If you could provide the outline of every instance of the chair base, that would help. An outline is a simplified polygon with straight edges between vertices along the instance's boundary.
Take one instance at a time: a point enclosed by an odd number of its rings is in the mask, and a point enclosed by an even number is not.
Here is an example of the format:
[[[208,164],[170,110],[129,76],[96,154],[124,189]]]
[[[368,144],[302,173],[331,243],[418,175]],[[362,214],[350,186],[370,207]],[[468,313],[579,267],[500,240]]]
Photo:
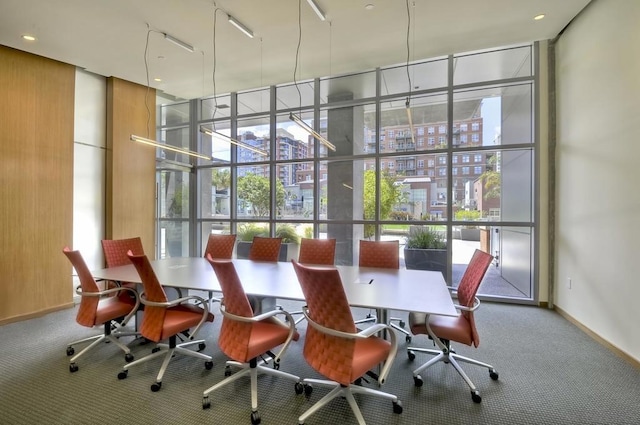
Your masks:
[[[108,343],[112,343],[119,347],[125,354],[125,359],[128,363],[133,360],[129,347],[119,341],[119,337],[134,336],[139,336],[139,332],[122,331],[120,330],[112,331],[112,322],[103,323],[104,333],[74,341],[67,345],[67,354],[72,356],[69,361],[69,368],[71,372],[76,372],[78,369],[76,362],[79,358],[103,342]],[[91,341],[93,341],[89,345],[84,348],[78,353],[74,355],[75,351],[73,346]],[[123,328],[118,324],[116,324],[116,329]]]
[[[156,358],[165,356],[157,375],[155,383],[151,385],[151,390],[155,392],[160,390],[164,374],[171,360],[176,354],[180,354],[205,360],[205,366],[208,371],[213,367],[212,357],[208,355],[186,348],[193,345],[198,344],[200,351],[206,347],[204,340],[192,340],[180,344],[176,344],[176,336],[171,336],[169,344],[160,343],[156,345],[152,353],[142,358],[130,363],[124,365],[122,370],[118,375],[118,379],[125,379],[128,373],[128,369],[139,364],[147,362]]]
[[[298,420],[300,425],[304,424],[305,420],[320,409],[325,406],[335,398],[340,397],[344,397],[348,402],[360,425],[366,425],[364,418],[360,410],[354,397],[354,394],[364,394],[376,396],[391,400],[393,405],[393,412],[398,414],[402,413],[402,405],[397,396],[377,390],[354,385],[344,386],[334,381],[314,379],[309,378],[304,380],[305,390],[306,395],[311,395],[310,384],[333,387],[331,391],[300,416]]]
[[[463,356],[457,354],[450,349],[437,350],[433,349],[419,348],[410,347],[407,350],[409,360],[415,360],[415,352],[420,352],[436,356],[413,371],[414,382],[417,387],[422,386],[422,378],[419,374],[429,367],[441,361],[447,363],[451,364],[468,385],[471,391],[472,400],[477,403],[481,403],[481,397],[480,393],[458,362],[462,362],[486,368],[488,369],[491,379],[496,380],[500,377],[494,367],[486,363],[482,362]]]
[[[302,394],[304,389],[301,378],[295,375],[273,368],[267,367],[268,362],[263,360],[259,362],[254,358],[248,363],[243,363],[235,361],[227,361],[225,374],[226,378],[203,392],[203,409],[208,409],[210,406],[209,394],[243,377],[249,375],[250,379],[251,395],[251,408],[252,412],[251,416],[252,424],[260,423],[260,417],[258,413],[258,403],[257,380],[259,374],[265,374],[295,381],[295,390],[297,394]],[[231,374],[230,369],[231,366],[241,368],[238,372]]]

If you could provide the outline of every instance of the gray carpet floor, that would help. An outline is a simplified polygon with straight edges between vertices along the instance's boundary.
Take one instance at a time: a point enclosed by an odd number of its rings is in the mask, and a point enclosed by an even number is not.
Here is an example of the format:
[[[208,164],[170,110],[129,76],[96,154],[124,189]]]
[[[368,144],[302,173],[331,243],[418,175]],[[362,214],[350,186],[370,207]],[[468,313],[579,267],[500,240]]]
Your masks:
[[[499,381],[492,381],[486,371],[467,365],[463,366],[482,394],[482,404],[473,404],[467,386],[450,365],[438,364],[423,372],[424,386],[414,387],[411,371],[429,356],[419,354],[413,363],[407,359],[404,338],[400,338],[400,349],[390,377],[382,389],[396,394],[402,401],[405,411],[400,415],[394,414],[389,401],[359,395],[357,399],[368,424],[640,424],[640,371],[599,344],[553,311],[534,307],[484,303],[476,314],[482,344],[477,349],[457,345],[457,352],[493,364],[501,375]],[[202,410],[202,391],[224,378],[225,356],[216,348],[216,336],[222,320],[215,307],[216,319],[201,332],[208,344],[205,352],[213,356],[214,368],[206,371],[202,360],[174,357],[165,376],[161,391],[154,393],[149,390],[159,367],[158,360],[131,369],[127,380],[117,380],[125,356],[112,344],[107,344],[78,360],[79,372],[70,374],[65,350],[67,342],[96,332],[75,324],[75,308],[0,327],[0,424],[149,424],[172,423],[250,424],[250,401],[248,379],[239,381],[210,396],[212,409]],[[259,381],[259,408],[263,424],[297,424],[297,417],[329,390],[316,387],[310,399],[295,394],[292,382],[263,375]],[[307,425],[357,423],[344,399],[337,399],[307,421]],[[306,377],[320,377],[303,361],[301,341],[292,346],[283,359],[281,369]],[[138,358],[149,352],[153,345],[129,338],[132,353]],[[416,336],[411,343],[420,346],[431,345],[425,337]],[[285,309],[298,310],[300,303],[283,303]],[[366,315],[364,310],[353,313],[357,318]],[[303,337],[306,326],[302,322],[299,327]]]

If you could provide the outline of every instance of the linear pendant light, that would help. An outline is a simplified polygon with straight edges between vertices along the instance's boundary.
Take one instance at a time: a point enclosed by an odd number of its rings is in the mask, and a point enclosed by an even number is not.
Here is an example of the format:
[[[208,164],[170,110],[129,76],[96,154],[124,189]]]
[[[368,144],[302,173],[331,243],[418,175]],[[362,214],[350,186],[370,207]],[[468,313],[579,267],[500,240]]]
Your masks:
[[[228,17],[228,21],[248,37],[250,38],[254,38],[254,34],[253,33],[250,29],[235,18],[231,15],[227,15]]]
[[[299,117],[290,112],[289,119],[295,122],[299,126],[315,138],[322,144],[328,148],[335,152],[336,148],[334,145],[308,125]]]
[[[194,47],[189,44],[166,33],[163,33],[166,40],[171,42],[176,45],[192,53],[195,51]]]
[[[200,132],[201,132],[215,139],[238,146],[238,147],[246,149],[254,152],[264,156],[268,156],[268,153],[264,150],[254,147],[248,144],[234,139],[230,137],[216,131],[211,130],[205,127],[200,127]]]
[[[200,158],[211,161],[212,157],[192,151],[185,149],[181,149],[164,143],[160,143],[156,141],[150,139],[135,135],[131,135],[129,140],[136,142],[148,145],[178,153]]]
[[[411,135],[411,139],[414,146],[415,148],[415,143],[414,128],[412,120],[412,116],[409,99],[407,97],[406,104],[406,111],[408,119],[409,126],[409,130]]]
[[[317,3],[313,0],[307,0],[307,1],[309,5],[313,10],[321,21],[325,21],[326,17],[324,13]]]

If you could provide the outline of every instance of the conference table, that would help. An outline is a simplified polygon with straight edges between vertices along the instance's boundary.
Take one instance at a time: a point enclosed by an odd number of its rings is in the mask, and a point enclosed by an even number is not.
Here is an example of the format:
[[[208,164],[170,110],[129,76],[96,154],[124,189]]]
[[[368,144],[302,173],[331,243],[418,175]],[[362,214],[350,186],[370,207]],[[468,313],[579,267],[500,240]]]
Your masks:
[[[441,272],[418,270],[374,268],[366,267],[337,265],[349,304],[353,307],[363,307],[377,310],[379,322],[387,323],[389,310],[406,311],[414,311],[447,316],[454,316],[458,315]],[[234,265],[246,293],[258,297],[304,301],[304,297],[292,264],[288,262],[263,262],[244,259],[232,259]],[[204,257],[172,257],[158,260],[151,260],[151,264],[161,285],[182,290],[206,291],[212,299],[213,292],[221,292],[221,288],[211,266]],[[91,271],[94,278],[123,282],[142,283],[133,264]],[[334,266],[315,266],[320,268]]]

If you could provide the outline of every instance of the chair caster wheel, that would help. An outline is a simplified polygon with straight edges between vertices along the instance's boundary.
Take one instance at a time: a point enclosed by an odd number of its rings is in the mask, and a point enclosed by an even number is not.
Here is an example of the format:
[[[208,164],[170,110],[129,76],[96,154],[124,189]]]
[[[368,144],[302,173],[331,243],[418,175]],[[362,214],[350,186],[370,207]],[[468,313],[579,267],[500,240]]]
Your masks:
[[[492,380],[498,380],[499,376],[498,372],[495,371],[495,369],[490,369],[489,371],[489,375]]]
[[[304,384],[304,390],[305,396],[310,397],[313,391],[313,387],[309,384]]]
[[[406,323],[404,322],[406,321],[401,321],[403,320],[399,321],[399,326],[402,328],[404,328]]]
[[[481,403],[482,399],[480,395],[479,391],[475,390],[477,391],[472,391],[471,394],[473,402],[477,403]]]
[[[415,353],[412,351],[407,351],[407,354],[409,361],[414,361],[416,356],[415,357]]]
[[[251,421],[252,425],[257,425],[261,423],[261,419],[259,413],[256,411],[255,411],[251,413]]]
[[[74,348],[72,347],[67,347],[66,352],[67,356],[72,356],[75,352]]]
[[[211,407],[211,403],[208,397],[208,396],[204,397],[203,396],[202,406],[203,410],[209,409]]]
[[[117,376],[119,380],[121,380],[126,379],[128,375],[128,371],[126,370],[119,372]]]
[[[162,383],[161,382],[157,382],[153,384],[152,384],[150,388],[152,392],[158,392],[161,388]]]
[[[280,361],[278,360],[279,361],[274,361],[273,368],[275,370],[280,370]]]
[[[227,377],[231,376],[232,372],[230,366],[226,365],[228,366],[225,367],[224,376]]]
[[[398,401],[393,402],[393,413],[397,414],[401,414],[403,411],[402,403],[398,400]]]
[[[294,387],[295,391],[296,394],[299,395],[303,393],[305,389],[303,384],[299,382],[297,382]]]
[[[198,351],[202,351],[206,348],[206,344],[203,342],[198,344]]]
[[[159,347],[155,347],[152,349],[152,353],[155,353],[160,351],[160,348]]]
[[[420,375],[413,377],[414,381],[414,385],[417,387],[421,387],[423,384],[424,383]]]
[[[134,360],[134,356],[132,354],[128,353],[125,356],[125,361],[128,363]]]
[[[72,374],[73,373],[78,371],[78,367],[77,364],[73,363],[72,362],[69,366],[69,370]]]
[[[405,341],[408,343],[410,343],[412,341],[412,337],[408,335],[405,337]]]
[[[205,365],[206,370],[211,370],[213,367],[213,362],[211,361],[207,361],[206,360]]]

